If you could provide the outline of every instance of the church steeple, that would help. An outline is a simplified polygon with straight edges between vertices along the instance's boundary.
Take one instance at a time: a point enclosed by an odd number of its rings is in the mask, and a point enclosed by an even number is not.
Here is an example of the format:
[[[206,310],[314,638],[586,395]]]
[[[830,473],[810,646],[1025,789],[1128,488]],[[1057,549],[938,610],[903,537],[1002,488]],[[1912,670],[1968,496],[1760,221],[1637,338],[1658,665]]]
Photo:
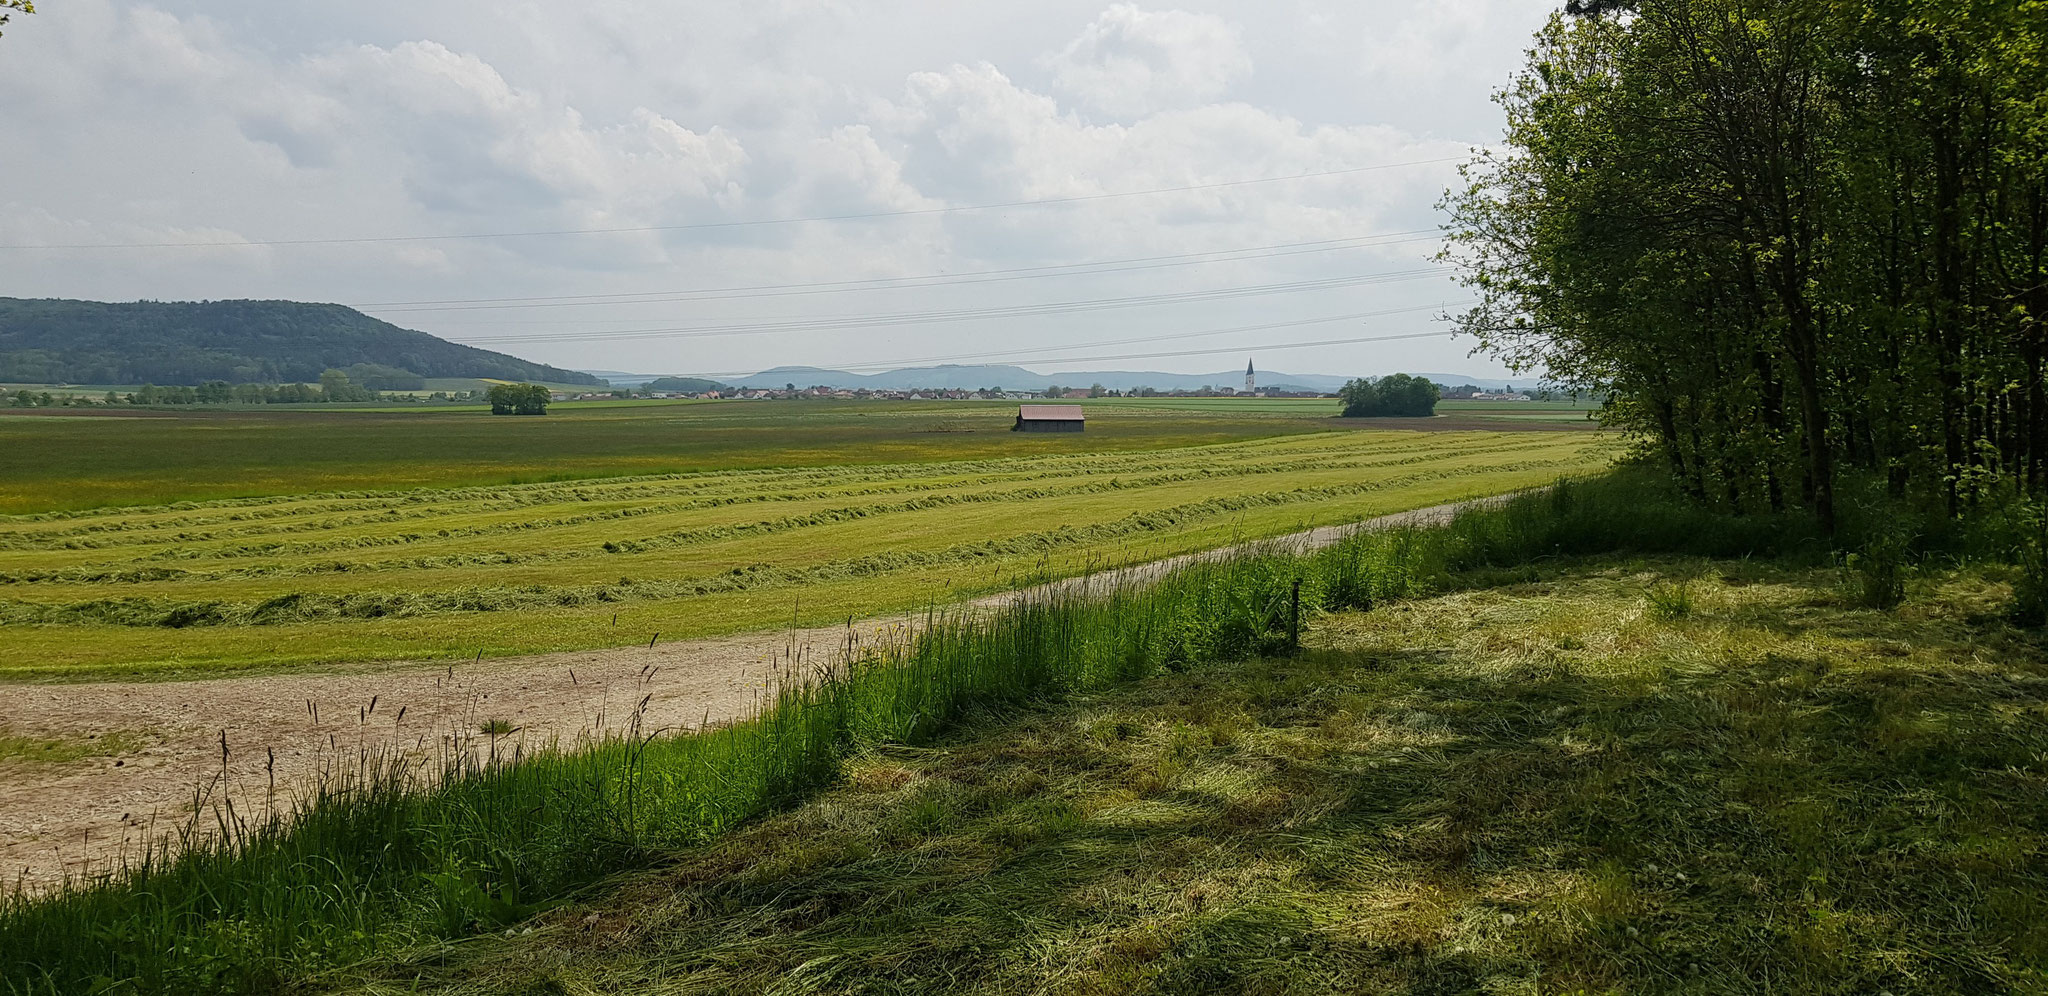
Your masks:
[[[1255,393],[1255,375],[1252,362],[1248,358],[1247,368],[1245,374],[1244,393],[1248,394]]]

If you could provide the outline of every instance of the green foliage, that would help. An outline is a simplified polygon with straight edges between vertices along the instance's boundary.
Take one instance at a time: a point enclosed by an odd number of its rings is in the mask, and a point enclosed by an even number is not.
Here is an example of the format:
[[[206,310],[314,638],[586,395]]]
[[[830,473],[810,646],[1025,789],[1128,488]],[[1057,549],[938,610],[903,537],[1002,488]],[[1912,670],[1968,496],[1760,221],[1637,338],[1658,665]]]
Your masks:
[[[1651,617],[1665,621],[1674,621],[1690,617],[1694,611],[1695,605],[1690,584],[1682,580],[1677,582],[1657,582],[1646,591],[1646,600]]]
[[[1857,575],[1859,582],[1859,601],[1867,607],[1883,611],[1895,609],[1906,599],[1905,583],[1909,542],[1897,532],[1885,532],[1868,541],[1861,551],[1848,555],[1847,564]]]
[[[2023,509],[2021,535],[2015,544],[2018,575],[2014,583],[2014,599],[2009,611],[2014,621],[2022,625],[2038,627],[2048,624],[2048,512],[2039,503],[2030,503]]]
[[[31,14],[36,11],[32,0],[0,0],[0,27],[4,27],[8,23],[15,12],[26,14]]]
[[[492,415],[544,415],[551,398],[549,389],[542,385],[519,383],[519,384],[494,384],[488,393]]]
[[[1347,383],[1339,392],[1343,417],[1427,417],[1433,415],[1440,397],[1439,386],[1424,378],[1398,373],[1375,379],[1356,379]]]
[[[211,379],[237,383],[316,382],[325,370],[338,369],[371,390],[417,390],[413,378],[468,377],[600,385],[596,377],[454,343],[379,321],[343,306],[279,301],[143,302],[116,304],[72,300],[0,298],[0,382],[126,384],[145,382],[196,385]]]
[[[2048,339],[2041,326],[2048,304],[2048,127],[2048,42],[2036,4],[1843,4],[1806,0],[1643,0],[1576,4],[1585,17],[1556,16],[1539,36],[1528,65],[1500,97],[1508,116],[1506,152],[1480,156],[1446,204],[1456,219],[1447,258],[1462,264],[1481,301],[1461,322],[1492,354],[1573,388],[1606,393],[1605,422],[1626,430],[1697,499],[1766,512],[1804,505],[1832,533],[1843,471],[1882,478],[1894,492],[1934,496],[1955,516],[2010,483],[2037,493],[2048,485]]]
[[[349,381],[372,392],[393,391],[417,391],[425,388],[425,377],[412,371],[376,363],[355,363],[341,370]]]
[[[694,394],[725,389],[727,386],[716,381],[689,377],[663,377],[647,382],[638,389],[643,392]]]

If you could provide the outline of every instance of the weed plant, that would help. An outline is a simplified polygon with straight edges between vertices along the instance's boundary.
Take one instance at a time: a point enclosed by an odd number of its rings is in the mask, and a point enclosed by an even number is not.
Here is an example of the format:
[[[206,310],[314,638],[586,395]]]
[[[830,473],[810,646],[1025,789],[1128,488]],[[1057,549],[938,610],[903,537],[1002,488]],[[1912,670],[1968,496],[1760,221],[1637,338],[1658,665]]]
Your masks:
[[[1682,580],[1675,582],[1662,582],[1652,585],[1647,592],[1647,601],[1650,614],[1655,619],[1666,621],[1675,621],[1691,616],[1695,607],[1690,584]]]

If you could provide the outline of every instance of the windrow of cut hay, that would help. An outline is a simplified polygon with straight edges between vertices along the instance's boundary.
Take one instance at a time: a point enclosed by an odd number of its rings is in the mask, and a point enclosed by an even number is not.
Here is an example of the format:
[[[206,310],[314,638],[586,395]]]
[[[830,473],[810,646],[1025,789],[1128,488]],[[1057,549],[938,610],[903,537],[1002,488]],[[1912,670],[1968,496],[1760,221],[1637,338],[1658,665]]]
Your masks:
[[[1345,432],[1114,455],[1078,454],[860,468],[714,473],[378,495],[311,494],[249,505],[234,501],[51,518],[0,518],[0,625],[17,634],[17,656],[0,671],[16,678],[183,672],[516,654],[617,646],[654,631],[689,639],[787,624],[795,598],[818,613],[797,623],[884,614],[1009,590],[1022,577],[1069,575],[1532,486],[1606,465],[1616,442],[1590,434]],[[139,630],[184,629],[175,647],[139,637]],[[396,626],[431,616],[447,623],[429,630]]]
[[[9,993],[140,992],[253,992],[382,951],[504,927],[617,870],[645,866],[833,781],[848,754],[878,743],[918,744],[976,711],[1097,688],[1167,670],[1287,649],[1298,610],[1361,608],[1460,583],[1458,572],[1643,543],[1738,552],[1780,541],[1784,530],[1742,536],[1666,501],[1641,482],[1603,478],[1468,511],[1444,527],[1366,532],[1306,556],[1267,551],[1188,566],[1147,585],[1055,589],[991,612],[931,613],[909,642],[855,653],[809,680],[789,682],[754,719],[694,734],[649,733],[511,755],[460,744],[435,755],[362,755],[340,760],[313,791],[290,801],[221,799],[195,809],[194,823],[119,871],[0,903],[0,977]]]
[[[0,624],[85,623],[142,626],[264,625],[320,619],[426,615],[443,612],[483,612],[697,596],[719,592],[806,585],[906,569],[1010,555],[1034,555],[1170,529],[1191,521],[1257,508],[1309,504],[1461,476],[1459,471],[1426,471],[1376,481],[1222,497],[1135,513],[1114,521],[1078,527],[1066,526],[933,550],[891,551],[804,567],[749,565],[716,575],[673,581],[633,581],[583,586],[472,587],[445,591],[327,595],[317,592],[288,592],[257,603],[198,602],[134,597],[64,603],[0,601]],[[566,552],[516,557],[512,555],[487,555],[429,566],[473,566],[569,559]],[[1497,465],[1503,471],[1558,471],[1577,462],[1569,458]],[[777,531],[770,522],[751,527],[726,527],[717,538],[733,538]],[[814,514],[803,523],[842,522],[867,516],[843,512]],[[962,502],[930,499],[914,503],[919,509],[942,507]],[[669,545],[646,542],[620,552],[641,552]],[[332,571],[347,572],[349,567],[338,563]]]

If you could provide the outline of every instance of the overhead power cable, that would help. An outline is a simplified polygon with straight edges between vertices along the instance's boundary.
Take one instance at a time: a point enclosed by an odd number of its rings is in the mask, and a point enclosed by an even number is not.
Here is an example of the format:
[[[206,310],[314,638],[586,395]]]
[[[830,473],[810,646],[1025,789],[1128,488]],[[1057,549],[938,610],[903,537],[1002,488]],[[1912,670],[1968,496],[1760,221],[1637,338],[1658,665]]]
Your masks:
[[[1127,197],[1190,192],[1338,176],[1409,167],[1465,161],[1467,157],[1457,156],[1389,163],[1296,174],[1145,189],[967,205],[815,216],[690,223],[675,225],[423,235],[163,242],[44,244],[0,245],[0,250],[77,250],[311,246],[601,235],[709,230],[830,222],[859,221],[1090,202]]]
[[[1341,287],[1419,279],[1450,272],[1448,267],[1431,267],[1412,270],[1200,291],[978,309],[771,321],[709,326],[690,326],[592,332],[537,333],[449,338],[465,344],[597,341],[618,339],[752,335],[799,331],[820,331],[1051,315],[1220,300],[1331,289]]]
[[[1264,351],[1447,337],[1458,333],[1454,328],[1436,331],[1286,343],[1262,343],[1252,347],[1241,345],[1199,349],[1103,355],[1086,355],[1027,359],[1014,362],[1057,363],[1111,361],[1179,357],[1241,352],[1249,347]],[[854,370],[865,369],[890,369],[934,361],[913,359],[842,365],[838,369]],[[692,374],[701,378],[753,376],[761,371],[714,371]]]
[[[602,294],[461,299],[430,301],[360,303],[354,306],[387,314],[476,310],[573,307],[792,296],[858,291],[907,289],[1120,272],[1278,257],[1439,241],[1435,228],[1338,239],[1149,257],[964,272],[718,288]]]
[[[1239,326],[1228,328],[1099,341],[1079,345],[1022,350],[1013,349],[929,357],[880,365],[897,366],[908,364],[941,363],[972,359],[1014,362],[1035,362],[1035,355],[1051,350],[1104,347],[1203,338],[1211,336],[1301,327],[1461,307],[1470,302],[1455,304],[1435,304],[1289,321]],[[1259,343],[1233,348],[1264,348]]]

